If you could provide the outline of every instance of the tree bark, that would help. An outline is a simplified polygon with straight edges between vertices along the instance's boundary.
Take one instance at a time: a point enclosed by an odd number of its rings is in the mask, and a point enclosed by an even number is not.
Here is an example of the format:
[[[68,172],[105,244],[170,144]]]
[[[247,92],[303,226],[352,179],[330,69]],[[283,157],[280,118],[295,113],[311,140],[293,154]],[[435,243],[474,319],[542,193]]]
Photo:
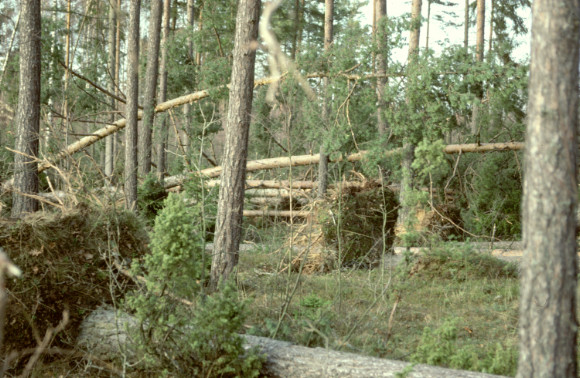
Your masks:
[[[485,46],[484,45],[485,8],[485,0],[477,0],[477,24],[476,47],[476,62],[483,62]],[[476,144],[479,140],[479,136],[480,132],[479,127],[479,113],[481,105],[481,101],[483,96],[483,84],[479,82],[474,85],[474,90],[476,98],[472,108],[471,132],[476,138]]]
[[[159,56],[161,32],[162,11],[163,7],[162,0],[151,0],[151,12],[149,24],[148,37],[147,65],[145,81],[145,88],[142,126],[138,136],[139,142],[139,174],[143,176],[147,175],[151,171],[152,153],[152,129],[154,120],[156,93],[159,69]]]
[[[385,135],[388,125],[385,114],[387,108],[385,98],[385,90],[387,83],[387,78],[385,77],[388,63],[387,48],[387,38],[385,24],[387,13],[387,7],[386,0],[374,0],[375,2],[376,17],[375,22],[376,26],[375,31],[375,40],[378,51],[376,55],[377,73],[376,71],[378,77],[376,90],[377,98],[377,129],[380,136]]]
[[[26,213],[35,212],[38,208],[37,200],[25,195],[37,195],[39,185],[37,165],[35,158],[38,154],[39,146],[40,115],[41,41],[41,0],[23,0],[21,4],[21,20],[19,28],[20,40],[20,83],[18,99],[18,108],[16,117],[17,131],[15,143],[15,150],[24,154],[15,154],[14,161],[14,181],[13,204],[11,212],[11,217],[20,217]]]
[[[238,5],[230,92],[226,138],[216,223],[216,233],[214,239],[214,250],[211,269],[211,288],[216,289],[221,281],[225,281],[232,272],[238,262],[241,232],[246,172],[247,150],[253,95],[255,58],[256,53],[252,45],[257,39],[261,0],[240,0]]]
[[[171,0],[164,0],[163,6],[162,29],[162,36],[160,44],[161,54],[159,70],[160,74],[158,100],[159,104],[166,102],[167,92],[168,73],[167,66],[167,55],[169,31],[169,23],[171,8]],[[159,130],[157,150],[157,178],[161,181],[164,177],[166,169],[166,149],[168,134],[166,117],[164,114],[159,122]],[[157,107],[155,111],[157,112]]]
[[[127,102],[126,106],[127,126],[125,137],[125,185],[124,190],[126,203],[126,207],[131,210],[136,211],[137,193],[138,146],[138,107],[139,77],[139,24],[141,0],[130,0],[129,19],[127,65]]]
[[[410,209],[407,204],[409,196],[412,190],[412,176],[413,174],[411,166],[414,158],[414,147],[409,140],[408,136],[404,134],[403,141],[403,153],[401,163],[402,172],[401,189],[399,195],[399,199],[400,207],[398,212],[397,229],[404,230],[410,215]],[[421,14],[422,0],[412,0],[411,24],[410,37],[408,59],[410,67],[415,64],[418,51],[420,34],[421,20]]]
[[[325,11],[324,34],[324,46],[325,54],[329,52],[333,42],[333,27],[334,5],[334,0],[325,0]],[[326,194],[328,185],[328,155],[324,149],[323,142],[320,147],[320,157],[318,177],[319,184],[318,195],[319,198],[324,198]],[[326,75],[323,79],[323,101],[322,114],[323,124],[325,128],[329,127],[330,112],[328,100],[329,94],[329,79]]]
[[[464,19],[464,47],[467,51],[468,48],[469,34],[469,0],[465,0]]]
[[[578,323],[576,314],[577,260],[576,252],[577,156],[578,99],[579,31],[580,0],[536,0],[533,4],[532,40],[525,162],[523,205],[523,228],[524,256],[522,260],[519,335],[520,339],[520,351],[517,377],[577,377],[577,335]]]
[[[261,373],[268,377],[342,377],[346,378],[371,377],[389,377],[393,378],[401,376],[412,378],[433,378],[437,377],[458,378],[492,378],[497,376],[483,373],[455,370],[420,364],[413,365],[407,362],[369,357],[352,353],[336,351],[322,348],[310,348],[268,338],[248,335],[242,335],[246,350],[257,346],[265,356],[266,360]],[[131,339],[126,330],[138,326],[138,320],[125,313],[116,314],[115,311],[100,308],[92,312],[83,322],[77,343],[80,348],[88,352],[93,356],[106,360],[117,360],[126,356],[131,363],[135,361],[135,353],[130,343]]]
[[[116,35],[117,13],[119,10],[116,3],[111,3],[109,10],[108,48],[109,59],[108,62],[108,69],[109,79],[108,92],[115,93],[116,77]],[[104,172],[108,180],[111,180],[114,169],[114,136],[106,138],[105,149],[105,165]],[[115,115],[113,111],[116,109],[116,100],[111,97],[110,102],[111,109],[110,122],[114,123],[115,119]]]

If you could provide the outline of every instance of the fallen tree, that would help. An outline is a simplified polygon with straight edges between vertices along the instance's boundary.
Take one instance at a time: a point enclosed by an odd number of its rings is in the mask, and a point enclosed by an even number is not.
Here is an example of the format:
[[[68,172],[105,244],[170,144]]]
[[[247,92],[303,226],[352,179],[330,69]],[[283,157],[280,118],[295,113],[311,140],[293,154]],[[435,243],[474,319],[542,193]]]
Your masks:
[[[242,335],[244,339],[246,348],[258,347],[264,353],[266,360],[262,374],[273,377],[393,377],[401,376],[421,378],[441,377],[454,378],[489,378],[498,376],[474,372],[454,370],[421,364],[414,365],[407,362],[375,358],[349,353],[320,348],[309,348],[267,338],[247,335]],[[81,330],[77,340],[77,346],[95,356],[105,360],[114,360],[118,361],[127,358],[128,362],[135,362],[134,350],[131,345],[127,329],[137,325],[136,319],[125,313],[116,313],[112,310],[100,308],[90,314],[81,325]]]
[[[320,154],[314,154],[312,155],[301,155],[286,157],[280,157],[248,161],[246,167],[246,171],[254,171],[279,168],[283,168],[318,164],[320,159]],[[523,142],[509,142],[505,143],[467,144],[458,144],[448,145],[444,147],[444,153],[449,154],[474,153],[480,153],[511,150],[514,151],[521,150],[525,147]],[[360,151],[360,152],[337,158],[330,162],[336,162],[347,161],[351,162],[360,161],[369,151]],[[165,178],[164,185],[166,189],[179,186],[185,177],[181,175]],[[199,173],[207,177],[212,178],[218,177],[221,173],[222,167],[219,166],[200,170]],[[386,157],[394,154],[400,152],[399,148],[384,152]]]

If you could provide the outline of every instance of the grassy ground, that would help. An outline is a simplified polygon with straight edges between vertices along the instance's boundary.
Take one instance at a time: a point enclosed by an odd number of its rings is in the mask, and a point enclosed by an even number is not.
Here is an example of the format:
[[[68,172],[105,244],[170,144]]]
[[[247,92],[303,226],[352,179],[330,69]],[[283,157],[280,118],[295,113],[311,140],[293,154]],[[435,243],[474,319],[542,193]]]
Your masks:
[[[326,274],[301,274],[287,270],[280,274],[281,261],[288,261],[288,250],[280,246],[284,230],[274,229],[269,236],[262,236],[260,246],[241,255],[239,271],[239,285],[244,296],[252,300],[251,313],[247,326],[249,333],[282,339],[309,346],[326,346],[336,349],[386,358],[412,361],[515,376],[517,356],[517,333],[519,281],[517,277],[517,267],[492,257],[476,254],[471,248],[450,244],[441,244],[422,257],[407,256],[396,266],[388,262],[374,269],[350,269],[336,270]]]

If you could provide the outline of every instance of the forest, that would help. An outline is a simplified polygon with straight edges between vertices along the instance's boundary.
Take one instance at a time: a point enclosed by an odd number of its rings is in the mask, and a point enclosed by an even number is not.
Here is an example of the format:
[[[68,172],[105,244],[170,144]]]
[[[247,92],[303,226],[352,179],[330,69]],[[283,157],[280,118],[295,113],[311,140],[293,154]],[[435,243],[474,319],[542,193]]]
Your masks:
[[[0,376],[89,376],[458,377],[577,377],[578,74],[580,50],[580,0],[470,0],[458,1],[316,0],[2,0],[0,12]]]

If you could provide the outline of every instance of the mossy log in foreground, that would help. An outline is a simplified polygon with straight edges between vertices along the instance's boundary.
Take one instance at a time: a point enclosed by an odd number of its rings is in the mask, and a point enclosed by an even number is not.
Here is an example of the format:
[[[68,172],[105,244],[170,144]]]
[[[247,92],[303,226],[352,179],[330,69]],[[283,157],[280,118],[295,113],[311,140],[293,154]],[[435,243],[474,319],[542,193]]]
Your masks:
[[[267,356],[263,374],[272,377],[393,377],[401,376],[419,378],[441,377],[452,378],[466,377],[472,378],[499,377],[494,375],[467,371],[455,370],[419,364],[413,366],[407,362],[375,358],[349,353],[320,348],[310,348],[272,339],[247,335],[243,335],[247,348],[258,347]],[[137,325],[137,320],[126,313],[118,314],[114,311],[103,308],[99,308],[89,315],[81,325],[81,331],[77,341],[77,345],[91,354],[103,359],[114,360],[124,356],[130,360],[135,357],[131,354],[130,338],[127,334],[126,328]]]

